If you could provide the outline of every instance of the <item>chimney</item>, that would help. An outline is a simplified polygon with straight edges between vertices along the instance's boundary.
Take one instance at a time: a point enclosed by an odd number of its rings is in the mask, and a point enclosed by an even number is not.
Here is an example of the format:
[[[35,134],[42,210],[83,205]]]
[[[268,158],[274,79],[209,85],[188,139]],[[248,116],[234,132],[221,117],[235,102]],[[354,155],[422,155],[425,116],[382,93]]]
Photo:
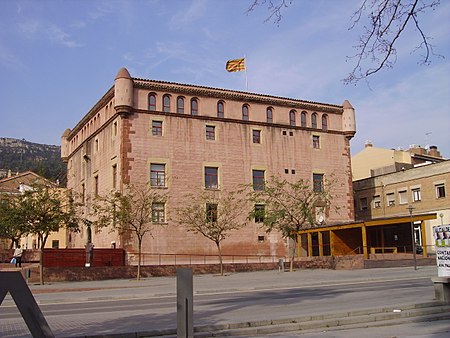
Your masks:
[[[372,147],[373,147],[372,141],[368,140],[366,140],[365,144],[365,148]]]
[[[413,154],[422,155],[427,155],[427,153],[426,149],[419,145],[413,145],[415,144],[411,145],[410,144],[409,152]]]
[[[443,158],[442,157],[440,153],[437,149],[437,146],[433,146],[435,145],[429,147],[428,155],[431,156],[439,158]]]

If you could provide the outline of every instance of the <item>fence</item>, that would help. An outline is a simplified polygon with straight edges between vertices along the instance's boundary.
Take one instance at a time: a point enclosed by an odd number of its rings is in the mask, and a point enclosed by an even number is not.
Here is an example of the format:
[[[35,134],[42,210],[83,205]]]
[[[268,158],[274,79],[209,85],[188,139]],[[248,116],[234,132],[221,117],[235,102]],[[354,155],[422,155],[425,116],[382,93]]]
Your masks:
[[[141,254],[141,265],[182,265],[205,264],[220,264],[219,255],[193,254],[172,254],[150,253],[145,252]],[[222,255],[222,260],[224,264],[228,264],[243,263],[247,264],[256,263],[278,263],[279,259],[288,260],[284,257],[268,255]],[[128,260],[128,265],[138,265],[138,252],[127,252]]]

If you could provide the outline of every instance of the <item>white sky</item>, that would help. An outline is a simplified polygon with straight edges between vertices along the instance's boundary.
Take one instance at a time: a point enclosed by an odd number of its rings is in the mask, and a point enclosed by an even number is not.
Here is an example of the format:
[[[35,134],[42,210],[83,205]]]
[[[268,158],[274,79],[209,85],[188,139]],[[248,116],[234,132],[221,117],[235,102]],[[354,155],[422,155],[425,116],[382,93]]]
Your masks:
[[[420,40],[412,28],[401,38],[397,62],[393,69],[381,72],[370,79],[370,87],[364,82],[348,86],[342,83],[354,64],[345,57],[353,54],[362,27],[349,30],[351,14],[358,8],[361,0],[294,0],[293,5],[284,12],[284,17],[279,26],[263,20],[269,15],[265,6],[247,15],[246,11],[252,0],[146,0],[123,1],[115,0],[95,1],[55,0],[25,1],[0,0],[0,137],[13,137],[39,143],[58,144],[65,129],[73,127],[111,86],[119,69],[125,65],[134,77],[241,90],[246,90],[244,73],[227,73],[224,68],[227,60],[247,56],[249,91],[265,94],[336,104],[348,99],[356,109],[357,133],[351,143],[353,155],[363,149],[365,140],[371,140],[376,147],[407,149],[411,144],[436,145],[446,158],[450,156],[450,1],[443,0],[438,9],[420,19],[427,36],[432,36],[436,51],[446,59],[433,58],[430,66],[419,66],[420,52],[410,54]]]

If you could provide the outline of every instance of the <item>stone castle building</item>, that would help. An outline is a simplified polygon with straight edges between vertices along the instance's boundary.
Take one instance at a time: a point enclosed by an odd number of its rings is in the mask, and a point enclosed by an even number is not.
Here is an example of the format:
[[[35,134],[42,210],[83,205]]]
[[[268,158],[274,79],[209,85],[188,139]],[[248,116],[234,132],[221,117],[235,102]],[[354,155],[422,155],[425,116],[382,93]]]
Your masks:
[[[68,188],[86,196],[106,193],[114,189],[121,190],[127,184],[147,183],[156,189],[165,189],[170,196],[169,200],[155,211],[162,226],[144,240],[142,251],[152,253],[181,254],[217,254],[214,244],[200,235],[190,233],[170,220],[170,214],[174,207],[185,203],[185,194],[197,191],[230,189],[268,179],[275,174],[292,182],[301,178],[319,184],[332,173],[339,183],[332,190],[336,198],[331,202],[340,209],[331,208],[317,218],[323,223],[330,224],[354,221],[354,211],[350,159],[350,141],[356,131],[354,109],[348,101],[338,105],[185,84],[134,78],[123,67],[116,76],[114,84],[73,129],[66,129],[62,137],[62,157],[68,164]],[[223,254],[267,255],[285,255],[289,249],[279,233],[266,234],[259,223],[251,222],[246,227],[233,233],[222,244]],[[91,233],[94,247],[123,247],[130,251],[138,250],[133,239],[120,237],[117,233],[105,230]],[[87,230],[70,235],[69,247],[82,247],[86,244]]]

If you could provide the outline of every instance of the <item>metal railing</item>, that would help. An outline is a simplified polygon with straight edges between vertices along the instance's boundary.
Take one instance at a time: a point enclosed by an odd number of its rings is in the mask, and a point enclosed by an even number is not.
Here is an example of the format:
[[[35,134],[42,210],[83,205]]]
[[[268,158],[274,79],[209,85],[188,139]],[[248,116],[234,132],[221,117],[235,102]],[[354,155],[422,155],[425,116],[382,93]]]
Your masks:
[[[141,254],[141,265],[183,265],[206,264],[220,264],[219,255],[193,254],[172,254],[150,253],[145,252]],[[286,257],[275,256],[271,255],[222,255],[222,260],[224,264],[245,263],[247,264],[252,263],[278,263],[278,260],[282,258],[287,261]],[[138,261],[138,252],[127,252],[128,260],[128,265],[137,265]]]

